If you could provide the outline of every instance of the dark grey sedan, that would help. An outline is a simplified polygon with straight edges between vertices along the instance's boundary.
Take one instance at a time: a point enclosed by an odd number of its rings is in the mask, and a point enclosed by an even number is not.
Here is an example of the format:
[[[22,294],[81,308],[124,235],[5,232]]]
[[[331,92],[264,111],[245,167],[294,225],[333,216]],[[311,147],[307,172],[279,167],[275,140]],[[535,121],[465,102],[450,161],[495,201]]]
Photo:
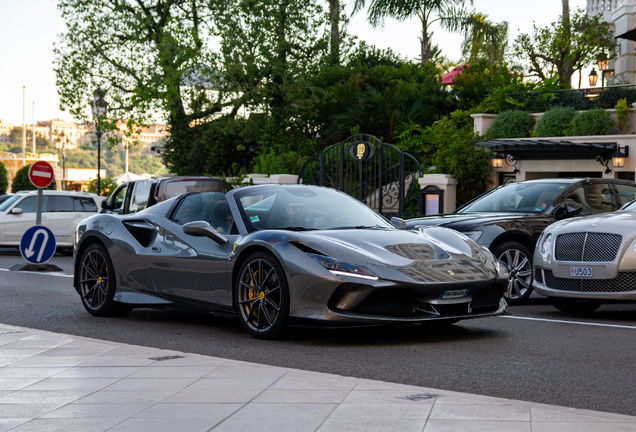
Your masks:
[[[227,192],[188,193],[132,215],[122,216],[102,214],[86,219],[77,227],[75,243],[75,286],[87,311],[96,316],[124,314],[137,307],[183,307],[225,316],[237,316],[249,334],[262,338],[278,337],[287,325],[361,325],[436,321],[450,323],[464,319],[491,316],[504,313],[507,305],[502,298],[507,274],[492,253],[458,232],[443,228],[401,230],[360,202],[336,190],[313,186],[247,186]]]

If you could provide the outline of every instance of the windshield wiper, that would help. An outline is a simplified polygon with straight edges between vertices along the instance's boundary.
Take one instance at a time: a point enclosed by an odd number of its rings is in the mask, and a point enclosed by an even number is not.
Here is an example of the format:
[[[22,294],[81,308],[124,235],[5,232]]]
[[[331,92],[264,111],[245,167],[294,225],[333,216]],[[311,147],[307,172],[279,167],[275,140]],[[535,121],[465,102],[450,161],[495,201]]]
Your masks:
[[[330,230],[337,230],[358,229],[386,229],[389,227],[383,227],[379,225],[369,226],[362,225],[358,226],[349,226],[341,227],[327,228]]]
[[[278,228],[269,228],[272,229],[276,229],[294,231],[310,231],[319,230],[319,228],[314,228],[296,227],[282,227]]]

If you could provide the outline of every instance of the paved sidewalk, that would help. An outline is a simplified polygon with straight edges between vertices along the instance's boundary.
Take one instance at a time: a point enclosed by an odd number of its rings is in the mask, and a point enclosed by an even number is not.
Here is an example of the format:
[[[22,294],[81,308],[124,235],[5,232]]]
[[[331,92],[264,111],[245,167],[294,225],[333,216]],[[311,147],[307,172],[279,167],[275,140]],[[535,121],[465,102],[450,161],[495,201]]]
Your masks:
[[[0,324],[0,432],[95,431],[173,432],[224,431],[365,431],[433,432],[476,431],[492,432],[503,431],[546,432],[636,431],[636,417],[523,402],[282,368],[97,340]]]

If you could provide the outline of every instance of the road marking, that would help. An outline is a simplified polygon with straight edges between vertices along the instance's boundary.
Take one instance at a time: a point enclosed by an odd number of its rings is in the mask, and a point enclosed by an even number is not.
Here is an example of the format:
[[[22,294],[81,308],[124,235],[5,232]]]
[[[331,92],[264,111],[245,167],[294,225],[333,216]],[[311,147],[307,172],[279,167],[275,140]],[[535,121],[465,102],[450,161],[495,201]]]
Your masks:
[[[25,271],[22,271],[14,273],[23,273],[32,274],[47,275],[61,277],[73,278],[73,275],[61,274],[57,273],[45,272],[37,272]],[[0,271],[10,271],[12,270],[8,269],[0,268]]]
[[[619,325],[596,323],[582,322],[562,320],[547,319],[526,317],[514,316],[502,316],[502,318],[508,318],[525,320],[538,321],[551,322],[558,323],[573,324],[593,326],[608,327],[628,329],[636,329],[636,326],[631,326]]]

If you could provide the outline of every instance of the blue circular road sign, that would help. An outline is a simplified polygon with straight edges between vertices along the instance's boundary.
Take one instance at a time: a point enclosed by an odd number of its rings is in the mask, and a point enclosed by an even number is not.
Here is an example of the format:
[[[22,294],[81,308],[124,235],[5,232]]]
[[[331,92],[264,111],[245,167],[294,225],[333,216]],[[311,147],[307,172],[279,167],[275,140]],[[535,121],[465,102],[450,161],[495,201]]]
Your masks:
[[[50,260],[54,254],[56,249],[56,241],[54,235],[51,230],[44,226],[40,226],[36,225],[28,229],[21,238],[20,245],[20,251],[25,260],[34,264],[41,264]]]

